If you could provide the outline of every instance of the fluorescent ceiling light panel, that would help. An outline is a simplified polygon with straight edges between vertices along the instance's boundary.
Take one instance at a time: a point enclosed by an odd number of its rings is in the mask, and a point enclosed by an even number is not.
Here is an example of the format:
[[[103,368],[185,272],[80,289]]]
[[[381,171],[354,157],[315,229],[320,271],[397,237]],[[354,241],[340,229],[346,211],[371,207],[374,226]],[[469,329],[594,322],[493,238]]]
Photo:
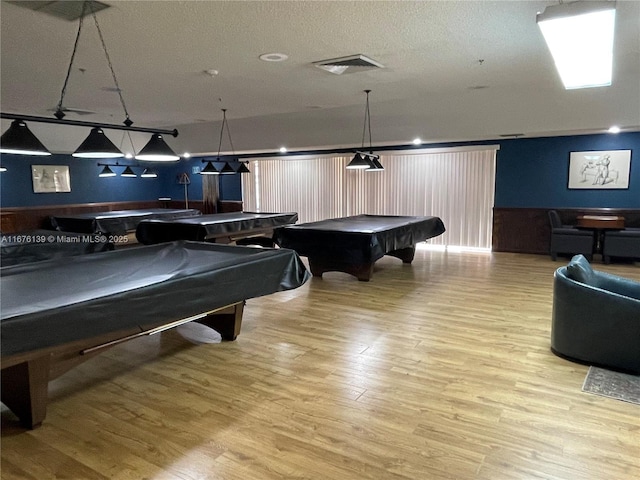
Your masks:
[[[580,1],[547,7],[543,13],[537,15],[537,21],[552,55],[559,74],[566,89],[576,89],[611,85],[616,2],[600,1]]]

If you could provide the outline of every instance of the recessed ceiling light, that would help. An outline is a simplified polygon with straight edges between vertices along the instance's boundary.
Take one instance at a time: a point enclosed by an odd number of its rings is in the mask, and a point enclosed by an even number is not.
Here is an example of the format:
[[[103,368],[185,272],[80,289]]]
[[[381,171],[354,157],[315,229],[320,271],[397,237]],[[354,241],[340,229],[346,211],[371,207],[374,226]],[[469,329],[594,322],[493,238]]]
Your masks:
[[[184,157],[182,158],[190,158],[191,156],[192,155],[188,152],[184,152],[182,156]]]
[[[418,137],[413,140],[413,144],[416,145],[420,145],[422,144],[422,140]]]
[[[287,148],[283,146],[279,148],[280,153],[285,153],[287,152]]]
[[[608,130],[609,133],[616,134],[620,132],[620,127],[616,126],[611,126]]]
[[[280,62],[284,61],[288,59],[288,55],[281,53],[267,53],[260,55],[259,58],[264,61],[271,62]]]

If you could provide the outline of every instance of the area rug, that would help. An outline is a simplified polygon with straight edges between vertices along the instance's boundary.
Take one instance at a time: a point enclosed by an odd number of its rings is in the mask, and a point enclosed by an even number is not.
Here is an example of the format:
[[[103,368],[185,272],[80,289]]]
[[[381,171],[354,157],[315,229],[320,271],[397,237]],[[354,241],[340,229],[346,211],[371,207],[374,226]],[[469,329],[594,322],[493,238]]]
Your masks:
[[[633,375],[616,372],[591,366],[588,372],[582,387],[582,391],[640,405],[640,375]]]

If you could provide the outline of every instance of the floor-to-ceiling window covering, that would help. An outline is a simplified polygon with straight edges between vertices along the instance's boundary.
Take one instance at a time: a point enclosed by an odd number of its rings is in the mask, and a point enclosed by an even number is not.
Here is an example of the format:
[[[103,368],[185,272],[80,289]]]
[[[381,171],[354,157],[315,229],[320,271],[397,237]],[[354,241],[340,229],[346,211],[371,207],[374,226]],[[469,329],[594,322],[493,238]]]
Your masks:
[[[242,175],[244,209],[250,211],[297,211],[301,222],[366,213],[397,215],[431,215],[441,217],[447,229],[445,234],[430,240],[430,244],[480,248],[491,248],[492,211],[494,196],[496,146],[475,150],[449,150],[432,153],[386,154],[380,158],[386,170],[379,172],[344,169],[351,157],[340,156],[303,159],[264,159],[251,161],[252,173]]]

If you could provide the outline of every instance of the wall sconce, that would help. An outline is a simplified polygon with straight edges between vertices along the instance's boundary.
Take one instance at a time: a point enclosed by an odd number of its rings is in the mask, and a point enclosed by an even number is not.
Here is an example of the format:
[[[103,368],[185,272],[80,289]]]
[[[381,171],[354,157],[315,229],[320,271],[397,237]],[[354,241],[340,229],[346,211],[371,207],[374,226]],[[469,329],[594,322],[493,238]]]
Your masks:
[[[78,29],[69,65],[59,101],[53,118],[7,113],[1,113],[1,118],[14,120],[9,128],[0,139],[0,152],[5,153],[27,155],[52,155],[49,151],[26,126],[26,121],[88,127],[93,128],[88,136],[74,152],[72,156],[83,158],[119,158],[125,156],[104,134],[103,129],[127,130],[153,134],[150,141],[141,151],[137,159],[145,161],[176,161],[180,159],[163,140],[160,134],[179,135],[177,130],[164,130],[155,128],[133,127],[123,99],[122,92],[118,84],[94,9],[91,1],[84,1],[82,7]],[[118,92],[125,116],[124,125],[116,125],[100,123],[68,120],[62,120],[65,116],[63,102],[70,74],[72,69],[85,16],[91,13],[114,81],[116,91]]]

